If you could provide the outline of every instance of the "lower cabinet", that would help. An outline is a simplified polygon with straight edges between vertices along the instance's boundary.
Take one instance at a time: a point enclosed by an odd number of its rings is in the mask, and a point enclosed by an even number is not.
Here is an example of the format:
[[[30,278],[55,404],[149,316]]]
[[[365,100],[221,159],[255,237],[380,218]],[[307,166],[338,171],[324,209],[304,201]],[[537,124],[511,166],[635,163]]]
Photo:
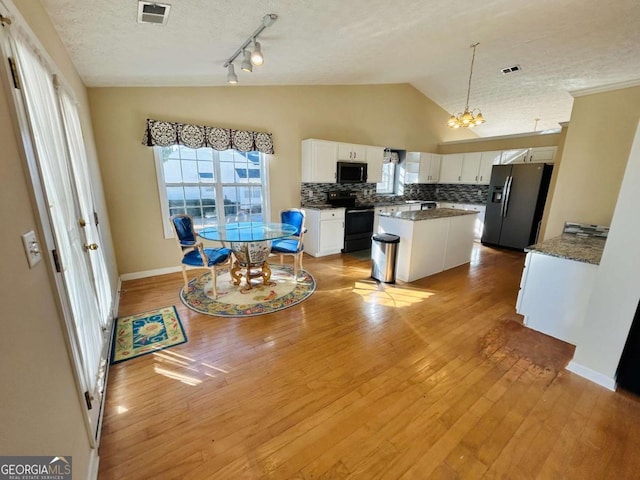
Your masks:
[[[596,265],[550,256],[529,251],[526,258],[516,305],[516,312],[524,316],[524,324],[528,327],[563,341],[576,345],[581,335],[590,297],[594,287],[598,269]]]
[[[340,253],[344,246],[344,228],[345,212],[344,208],[339,208],[335,209],[305,209],[306,217],[305,225],[307,229],[304,238],[304,249],[305,253],[317,257]]]

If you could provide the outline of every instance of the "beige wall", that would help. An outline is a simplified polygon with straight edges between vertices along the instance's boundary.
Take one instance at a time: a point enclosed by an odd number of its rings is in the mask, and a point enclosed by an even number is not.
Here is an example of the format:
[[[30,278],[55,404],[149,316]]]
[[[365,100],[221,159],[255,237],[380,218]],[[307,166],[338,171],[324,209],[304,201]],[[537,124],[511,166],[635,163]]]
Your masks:
[[[178,266],[179,257],[174,240],[163,238],[162,222],[152,150],[141,143],[146,118],[195,123],[214,126],[272,132],[275,152],[270,161],[271,217],[282,209],[300,204],[301,139],[316,138],[421,151],[436,151],[438,142],[469,137],[469,132],[453,131],[446,126],[447,113],[408,84],[395,85],[357,86],[215,87],[205,88],[90,88],[89,93],[91,112],[113,232],[114,244],[121,274],[139,272]]]
[[[21,234],[33,229],[42,237],[19,141],[12,117],[13,103],[8,84],[6,71],[2,62],[2,89],[0,94],[0,177],[3,183],[0,192],[0,246],[0,285],[3,325],[0,346],[3,360],[0,365],[0,426],[0,452],[4,455],[69,455],[73,457],[74,478],[87,478],[90,453],[89,438],[84,419],[85,407],[78,394],[66,343],[66,335],[58,305],[50,268],[45,260],[32,269],[28,267],[21,241]],[[89,140],[90,156],[94,154],[85,89],[39,1],[31,0],[13,0],[18,11],[1,11],[14,20],[14,28],[21,24],[20,14],[35,33],[80,101],[81,115],[85,136]],[[104,219],[104,227],[108,234],[108,222],[102,192],[96,191]],[[115,272],[115,262],[109,266]],[[96,163],[94,155],[91,160]]]
[[[482,138],[475,140],[466,140],[457,142],[441,143],[438,147],[437,153],[444,154],[463,153],[485,151],[497,151],[522,148],[540,147],[557,146],[561,140],[562,133],[544,134],[533,133],[529,135],[515,135],[511,136]]]
[[[580,97],[575,99],[560,165],[558,169],[556,184],[548,215],[548,219],[544,239],[560,235],[565,221],[574,221],[593,224],[610,225],[638,120],[640,116],[640,86]]]

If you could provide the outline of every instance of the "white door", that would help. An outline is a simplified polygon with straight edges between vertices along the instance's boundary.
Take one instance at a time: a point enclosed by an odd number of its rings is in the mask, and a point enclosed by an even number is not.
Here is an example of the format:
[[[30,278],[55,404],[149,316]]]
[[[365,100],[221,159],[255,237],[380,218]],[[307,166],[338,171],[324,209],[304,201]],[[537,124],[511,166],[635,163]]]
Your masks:
[[[97,441],[107,359],[109,332],[107,328],[108,314],[101,313],[98,286],[104,287],[101,275],[95,276],[90,255],[92,248],[99,248],[99,243],[89,244],[86,240],[92,236],[84,231],[82,205],[88,192],[84,192],[86,186],[79,185],[71,161],[53,76],[41,58],[21,34],[12,34],[9,39],[3,38],[3,52],[11,51],[19,77],[19,90],[13,90],[21,131],[45,237],[44,241],[55,269],[55,278],[65,319],[73,363],[80,387],[87,406],[87,415],[93,447]]]

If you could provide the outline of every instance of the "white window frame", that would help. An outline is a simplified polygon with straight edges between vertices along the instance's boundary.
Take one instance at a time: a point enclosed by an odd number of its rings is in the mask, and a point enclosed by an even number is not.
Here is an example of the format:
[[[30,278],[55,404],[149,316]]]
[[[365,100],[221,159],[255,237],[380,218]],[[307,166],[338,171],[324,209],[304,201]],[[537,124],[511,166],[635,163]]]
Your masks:
[[[391,194],[395,193],[395,181],[397,169],[397,164],[390,162],[384,162],[383,165],[383,179],[385,178],[385,174],[384,169],[390,165],[393,167],[391,176],[387,180],[376,184],[376,193],[381,194]]]
[[[228,186],[235,187],[246,187],[250,186],[255,187],[261,186],[263,199],[262,214],[264,221],[270,221],[270,199],[268,167],[271,155],[260,153],[261,184],[233,183],[225,183],[221,181],[220,170],[219,152],[211,148],[212,151],[215,175],[216,181],[208,184],[215,188],[216,194],[216,205],[223,205],[222,187]],[[159,198],[161,210],[163,226],[164,238],[169,239],[174,238],[174,233],[170,221],[169,201],[167,195],[162,158],[162,147],[153,147],[153,152],[155,163]],[[224,222],[224,207],[219,214],[218,220]],[[184,183],[185,186],[202,186],[202,184],[196,183]]]

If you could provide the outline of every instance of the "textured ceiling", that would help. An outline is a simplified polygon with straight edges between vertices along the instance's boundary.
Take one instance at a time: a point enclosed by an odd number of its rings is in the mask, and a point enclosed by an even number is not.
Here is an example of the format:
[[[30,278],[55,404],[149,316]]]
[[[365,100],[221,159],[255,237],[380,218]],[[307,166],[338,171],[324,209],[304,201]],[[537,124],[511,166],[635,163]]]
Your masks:
[[[478,42],[469,107],[480,107],[488,122],[474,130],[479,136],[495,136],[534,131],[537,120],[537,131],[559,128],[558,122],[569,121],[572,103],[570,91],[635,81],[640,78],[640,2],[636,0],[455,0],[328,0],[318,1],[282,0],[242,0],[231,2],[204,0],[166,0],[173,6],[166,26],[138,24],[136,0],[42,0],[78,71],[88,86],[157,86],[226,85],[226,69],[221,65],[258,26],[266,13],[279,14],[279,19],[260,36],[266,63],[250,74],[243,72],[235,62],[240,85],[295,85],[409,83],[449,112],[464,109],[471,55],[470,43]],[[522,71],[504,76],[499,69],[519,63]]]

